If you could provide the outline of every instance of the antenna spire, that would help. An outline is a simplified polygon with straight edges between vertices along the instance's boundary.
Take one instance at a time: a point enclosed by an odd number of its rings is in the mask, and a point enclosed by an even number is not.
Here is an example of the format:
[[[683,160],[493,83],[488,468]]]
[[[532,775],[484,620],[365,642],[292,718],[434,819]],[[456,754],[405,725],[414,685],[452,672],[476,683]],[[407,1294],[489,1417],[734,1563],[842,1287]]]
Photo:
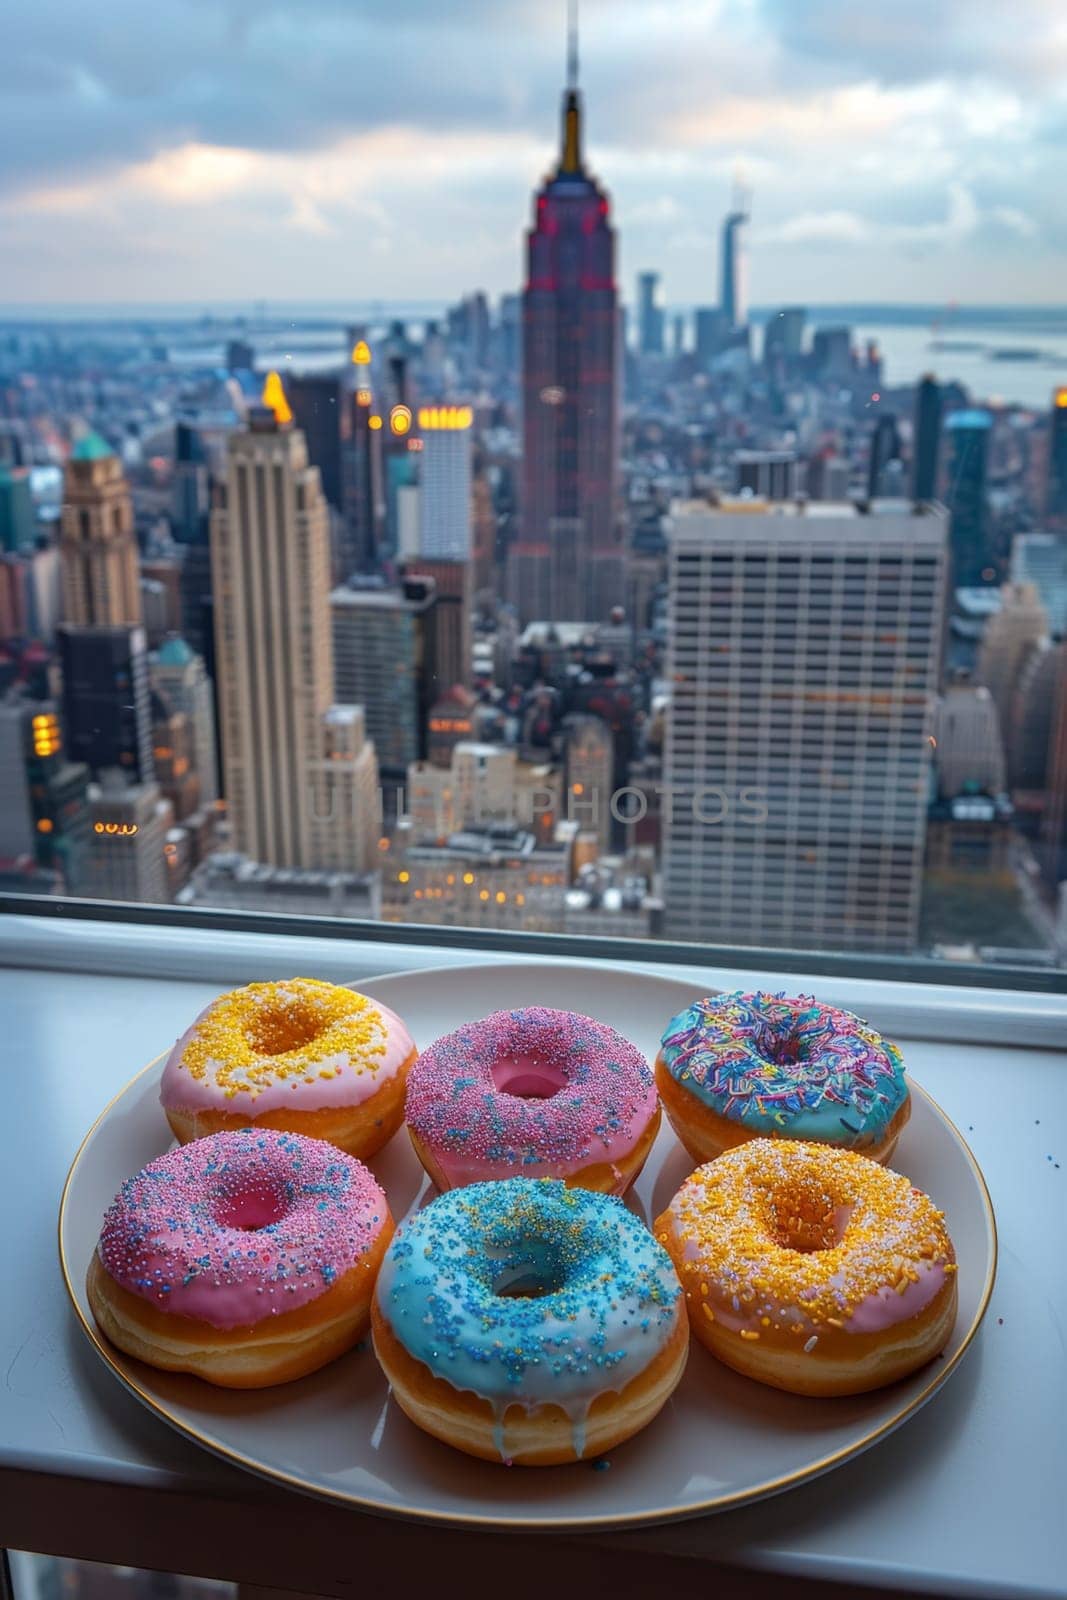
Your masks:
[[[578,17],[578,0],[568,0],[567,41],[567,88],[571,91],[577,91],[579,74]]]
[[[559,169],[561,173],[579,174],[583,171],[581,151],[581,105],[578,84],[578,0],[568,0],[567,17],[567,78],[563,101],[562,149]]]

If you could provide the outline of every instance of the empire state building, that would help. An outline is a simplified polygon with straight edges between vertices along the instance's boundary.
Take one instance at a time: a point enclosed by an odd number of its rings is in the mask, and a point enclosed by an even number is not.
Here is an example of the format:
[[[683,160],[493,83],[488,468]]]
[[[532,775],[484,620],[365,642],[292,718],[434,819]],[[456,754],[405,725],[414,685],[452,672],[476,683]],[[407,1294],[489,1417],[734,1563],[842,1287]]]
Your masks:
[[[619,350],[614,231],[610,225],[608,196],[585,167],[581,146],[581,103],[577,83],[577,51],[573,29],[568,54],[568,84],[563,98],[562,147],[557,167],[536,195],[533,225],[527,235],[527,273],[523,296],[523,444],[521,532],[510,559],[510,593],[524,620],[603,620],[624,595],[622,529],[619,508]]]

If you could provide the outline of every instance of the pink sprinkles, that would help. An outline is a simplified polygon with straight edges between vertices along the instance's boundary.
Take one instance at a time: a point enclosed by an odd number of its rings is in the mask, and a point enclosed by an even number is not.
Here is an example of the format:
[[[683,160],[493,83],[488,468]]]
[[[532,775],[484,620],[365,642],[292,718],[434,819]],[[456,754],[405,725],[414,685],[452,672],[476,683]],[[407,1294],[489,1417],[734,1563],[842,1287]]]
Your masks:
[[[496,1013],[445,1036],[420,1055],[407,1079],[406,1120],[454,1184],[500,1177],[566,1177],[588,1165],[621,1160],[638,1144],[657,1108],[657,1095],[649,1065],[637,1048],[608,1026],[578,1014],[538,1007]]]
[[[372,1174],[358,1161],[323,1141],[284,1133],[248,1128],[203,1138],[160,1156],[125,1183],[106,1214],[98,1250],[104,1268],[119,1285],[166,1311],[200,1320],[219,1328],[248,1327],[317,1299],[367,1252],[387,1219],[387,1200]]]

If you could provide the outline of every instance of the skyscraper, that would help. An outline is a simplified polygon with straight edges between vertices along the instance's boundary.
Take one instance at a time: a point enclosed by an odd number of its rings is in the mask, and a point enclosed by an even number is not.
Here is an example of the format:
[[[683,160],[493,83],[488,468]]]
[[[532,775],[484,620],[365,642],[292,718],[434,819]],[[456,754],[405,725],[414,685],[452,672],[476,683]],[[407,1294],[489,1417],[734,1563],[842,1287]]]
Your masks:
[[[767,322],[764,334],[763,353],[764,366],[775,376],[784,376],[799,365],[802,353],[807,314],[805,308],[793,306],[781,309]]]
[[[152,693],[153,724],[153,754],[157,786],[171,807],[173,822],[180,823],[191,817],[198,809],[200,802],[200,785],[195,763],[190,722],[183,712],[176,710],[159,693]]]
[[[164,640],[150,660],[150,676],[152,687],[158,690],[174,710],[185,715],[189,723],[193,762],[199,779],[199,796],[201,805],[213,802],[218,798],[218,780],[213,687],[202,660],[182,637],[174,636]]]
[[[660,297],[660,276],[657,272],[646,271],[639,274],[637,280],[638,312],[638,348],[641,355],[661,356],[664,352],[665,316]]]
[[[997,796],[1005,790],[1005,762],[1002,732],[1003,725],[989,689],[982,685],[964,683],[950,685],[938,702],[934,718],[934,757],[938,794],[948,800],[971,792]]]
[[[418,676],[421,638],[416,606],[399,593],[385,589],[341,586],[329,595],[335,673],[335,695],[341,701],[364,706],[368,733],[374,741],[383,775],[395,782],[401,781],[409,764],[418,758],[420,741]]]
[[[1046,516],[1060,528],[1067,526],[1067,385],[1055,389],[1051,414],[1048,467],[1048,487],[1046,503]]]
[[[279,379],[272,373],[264,390],[264,404],[251,410],[249,428],[230,435],[226,479],[212,514],[212,552],[225,788],[235,847],[256,861],[286,868],[345,867],[333,857],[331,840],[336,830],[326,824],[346,762],[353,768],[360,759],[357,741],[337,734],[351,708],[333,706],[333,656],[329,622],[330,557],[327,507],[316,468],[309,466],[304,436],[291,426],[291,414]],[[354,776],[348,796],[360,788]]]
[[[814,330],[810,361],[811,372],[818,378],[837,379],[849,379],[854,371],[854,364],[851,328],[845,325],[820,326]]]
[[[987,478],[992,417],[987,410],[971,409],[951,413],[944,425],[949,447],[945,501],[951,514],[951,541],[954,586],[980,585],[989,562],[988,537]]]
[[[1058,665],[1058,648],[1044,641],[1029,652],[1019,672],[1006,735],[1007,782],[1017,808],[1032,813],[1040,810],[1047,779]]]
[[[792,947],[911,952],[917,939],[933,705],[938,680],[947,522],[940,509],[912,515],[890,502],[865,515],[852,505],[756,507],[748,502],[681,506],[670,529],[668,681],[673,691],[666,724],[664,850],[665,930],[669,937]]]
[[[207,455],[200,433],[190,423],[179,421],[175,427],[175,458],[172,494],[171,529],[174,540],[181,545],[208,544],[208,520],[210,490]]]
[[[585,167],[581,146],[581,103],[577,83],[577,48],[573,32],[568,53],[568,81],[563,101],[563,138],[558,165],[536,196],[533,226],[527,236],[527,275],[523,298],[523,449],[521,538],[511,551],[510,593],[524,618],[593,619],[604,617],[624,596],[618,493],[619,430],[618,310],[615,277],[615,236],[609,220],[609,199]]]
[[[698,364],[701,368],[707,368],[729,341],[729,332],[721,308],[717,307],[698,307],[695,312],[695,352]]]
[[[333,372],[289,376],[286,385],[286,394],[293,413],[295,426],[304,434],[310,464],[318,467],[323,495],[339,515],[343,508],[343,452],[351,436],[352,420],[348,397],[340,377]]]
[[[1067,538],[1063,533],[1027,532],[1016,535],[1012,542],[1010,566],[1010,576],[1013,584],[1034,584],[1047,614],[1050,634],[1056,638],[1067,637]]]
[[[913,461],[912,496],[916,502],[931,501],[937,497],[942,418],[942,397],[940,387],[934,375],[926,374],[917,385],[913,430]]]
[[[442,405],[419,408],[418,425],[422,448],[417,452],[419,495],[420,555],[428,560],[469,561],[472,545],[472,505],[471,428],[473,414],[470,406]]]
[[[1001,727],[1007,735],[1019,674],[1032,648],[1045,640],[1049,632],[1048,618],[1035,586],[1029,583],[1008,583],[1001,587],[1002,608],[986,622],[977,662],[977,678],[989,690],[998,713]]]
[[[884,413],[878,417],[871,436],[868,466],[867,499],[871,500],[889,493],[889,486],[886,481],[889,464],[900,459],[900,444],[896,418],[892,413]]]
[[[418,558],[404,565],[404,590],[407,597],[418,605],[422,634],[422,676],[426,681],[426,692],[419,700],[424,714],[441,695],[458,686],[466,686],[471,676],[471,567],[469,562],[422,559]],[[432,581],[432,591],[425,583],[419,584],[419,579]]]
[[[189,423],[178,422],[175,432],[175,463],[172,496],[171,533],[181,552],[180,578],[181,632],[193,650],[210,662],[214,651],[213,604],[211,576],[209,514],[210,508],[210,473],[207,453],[200,432]]]
[[[726,328],[731,331],[744,327],[747,320],[747,310],[745,302],[745,263],[744,230],[749,219],[747,199],[739,188],[735,193],[733,208],[724,220],[722,232],[720,278],[720,306]]]
[[[146,637],[142,626],[82,626],[64,623],[57,632],[63,689],[63,718],[67,748],[73,761],[86,763],[97,777],[109,769],[119,769],[129,782],[146,783],[153,779],[152,740]]]
[[[344,582],[355,573],[377,571],[381,550],[382,453],[383,421],[380,412],[375,410],[372,383],[372,353],[365,338],[357,337],[352,345],[350,378],[353,386],[346,394],[346,403],[349,408],[349,425],[342,443],[342,491],[344,523],[336,564],[339,576]]]
[[[0,702],[0,860],[11,861],[30,856],[41,869],[60,869],[67,893],[83,893],[85,858],[89,826],[88,798],[89,770],[84,764],[69,762],[64,753],[60,727],[54,704],[11,697]]]
[[[142,616],[137,554],[131,498],[119,459],[99,435],[91,432],[75,444],[66,469],[60,540],[63,613],[65,622],[109,627],[140,622]]]
[[[614,789],[613,776],[614,758],[613,739],[610,727],[600,717],[577,714],[565,720],[565,759],[569,817],[578,823],[582,831],[595,834],[600,852],[607,852],[611,849],[613,820],[611,806]]]
[[[124,787],[105,785],[89,798],[90,824],[85,893],[95,898],[155,903],[169,900],[165,853],[166,835],[173,822],[172,808],[155,782]]]
[[[8,467],[0,464],[0,551],[12,553],[32,551],[35,542],[36,520],[31,491],[29,470],[24,467]]]
[[[335,704],[328,709],[323,718],[323,746],[315,771],[316,806],[313,815],[312,855],[317,866],[330,871],[366,873],[378,866],[378,840],[383,832],[377,759],[374,744],[366,737],[365,714],[363,706]]]

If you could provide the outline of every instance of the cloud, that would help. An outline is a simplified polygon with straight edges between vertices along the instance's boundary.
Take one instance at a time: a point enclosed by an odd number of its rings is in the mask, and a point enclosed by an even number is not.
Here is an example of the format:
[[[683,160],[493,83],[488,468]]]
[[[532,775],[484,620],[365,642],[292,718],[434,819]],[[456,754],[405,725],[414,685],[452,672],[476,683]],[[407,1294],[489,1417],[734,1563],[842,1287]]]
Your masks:
[[[69,298],[412,295],[442,299],[480,283],[497,292],[517,284],[531,187],[547,170],[556,144],[564,0],[469,0],[461,7],[415,0],[393,8],[331,0],[156,0],[148,23],[141,0],[112,0],[89,15],[72,0],[36,0],[8,22],[0,137],[0,195],[7,294]],[[661,267],[669,297],[702,303],[712,296],[718,223],[736,170],[755,188],[752,265],[754,297],[883,295],[926,300],[964,276],[974,299],[1003,291],[1061,298],[1067,243],[1067,205],[1060,177],[1067,140],[1067,16],[1058,0],[1017,0],[1012,14],[993,0],[894,0],[893,7],[859,7],[844,0],[583,0],[582,64],[589,158],[612,192],[625,280],[636,265]]]

